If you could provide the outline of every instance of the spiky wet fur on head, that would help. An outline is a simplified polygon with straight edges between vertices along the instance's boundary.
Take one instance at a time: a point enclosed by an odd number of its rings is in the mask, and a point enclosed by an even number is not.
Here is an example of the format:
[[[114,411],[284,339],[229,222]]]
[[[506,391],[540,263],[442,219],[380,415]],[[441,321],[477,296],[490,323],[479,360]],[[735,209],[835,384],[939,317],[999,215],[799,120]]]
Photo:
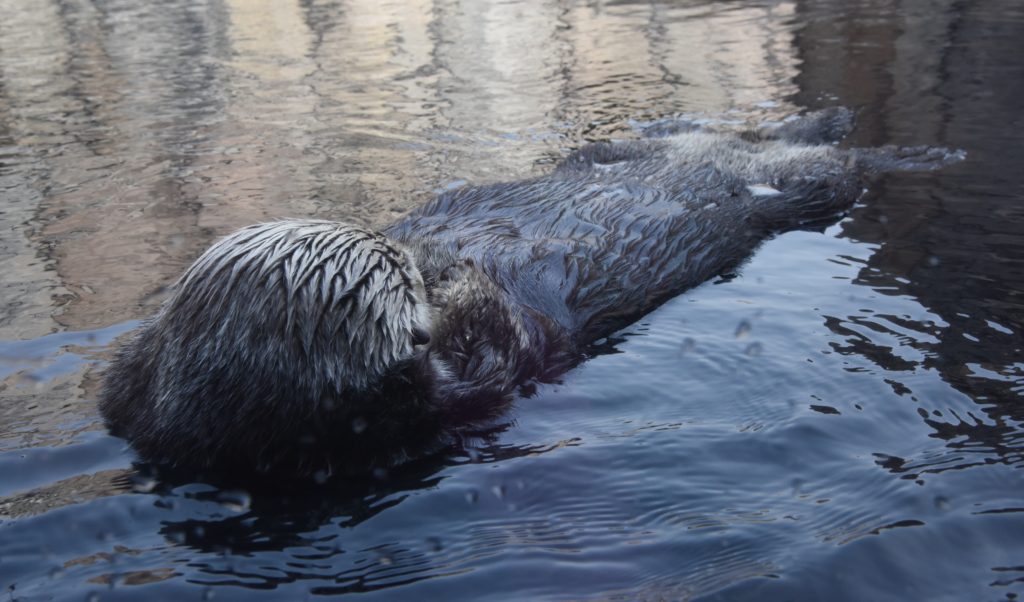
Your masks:
[[[238,354],[258,365],[270,367],[295,355],[310,360],[305,366],[318,389],[338,395],[345,391],[362,391],[372,386],[395,363],[412,355],[414,331],[430,326],[423,281],[412,257],[376,232],[341,223],[293,220],[247,227],[212,245],[183,275],[177,291],[156,321],[175,322],[184,329],[200,324],[215,324],[218,332],[188,333],[193,342],[184,353],[195,353],[195,336],[205,338],[202,350],[208,356]],[[272,344],[252,345],[259,335]],[[257,349],[265,357],[249,360]]]
[[[430,409],[416,390],[430,390],[429,374],[415,357],[415,342],[422,342],[430,317],[422,278],[411,255],[379,234],[360,227],[324,221],[286,221],[247,227],[217,242],[186,271],[162,309],[121,352],[108,373],[100,407],[114,429],[129,438],[144,456],[195,465],[234,465],[308,473],[345,463],[348,449],[362,447],[359,462],[390,464],[394,455],[402,456],[405,442],[390,442],[376,455],[360,435],[370,429],[374,440],[384,439],[412,414],[429,422]],[[396,405],[401,406],[401,417],[390,423]]]

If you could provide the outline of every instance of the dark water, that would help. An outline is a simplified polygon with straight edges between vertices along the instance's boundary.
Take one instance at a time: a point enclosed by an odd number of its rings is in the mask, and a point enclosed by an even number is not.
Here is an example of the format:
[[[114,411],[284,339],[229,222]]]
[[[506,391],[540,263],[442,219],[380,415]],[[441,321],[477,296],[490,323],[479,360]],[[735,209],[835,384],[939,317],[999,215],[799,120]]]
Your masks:
[[[126,0],[3,0],[0,30],[0,582],[10,600],[292,600],[350,593],[381,600],[1014,600],[1024,593],[1024,8],[1018,0],[729,1],[664,3],[541,1],[185,0],[155,3]],[[683,112],[741,123],[839,103],[859,110],[853,144],[941,144],[967,149],[968,161],[939,173],[893,175],[877,183],[847,218],[823,232],[790,233],[767,243],[737,276],[686,293],[606,343],[602,353],[517,405],[497,433],[467,442],[470,452],[320,491],[240,491],[137,474],[124,443],[105,434],[94,404],[99,376],[116,340],[159,305],[165,286],[214,238],[247,223],[285,216],[319,216],[381,226],[444,187],[534,175],[585,141],[634,136],[631,124]]]

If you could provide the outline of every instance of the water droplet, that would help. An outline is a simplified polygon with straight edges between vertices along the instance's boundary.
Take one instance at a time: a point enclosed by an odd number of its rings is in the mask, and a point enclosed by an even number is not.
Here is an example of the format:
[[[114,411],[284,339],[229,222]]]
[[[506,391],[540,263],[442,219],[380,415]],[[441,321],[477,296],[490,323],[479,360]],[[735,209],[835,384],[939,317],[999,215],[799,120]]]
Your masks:
[[[927,262],[929,266],[934,267],[938,266],[940,263],[940,259],[936,256],[930,256],[927,258]]]
[[[748,356],[754,357],[761,355],[763,349],[763,345],[759,342],[753,342],[745,347],[744,353]]]
[[[367,421],[361,417],[357,417],[352,420],[352,424],[351,424],[353,432],[357,435],[363,433],[367,429],[368,425]]]
[[[749,335],[752,329],[752,325],[748,320],[744,319],[738,324],[734,334],[737,339],[742,339]]]
[[[132,476],[130,480],[132,491],[139,493],[151,493],[156,488],[158,481],[150,475],[137,474]]]
[[[378,562],[383,566],[389,566],[393,564],[393,560],[389,556],[383,555],[379,557]]]
[[[230,510],[236,512],[245,512],[249,510],[251,503],[251,497],[245,490],[226,490],[218,493],[216,499],[221,505]]]

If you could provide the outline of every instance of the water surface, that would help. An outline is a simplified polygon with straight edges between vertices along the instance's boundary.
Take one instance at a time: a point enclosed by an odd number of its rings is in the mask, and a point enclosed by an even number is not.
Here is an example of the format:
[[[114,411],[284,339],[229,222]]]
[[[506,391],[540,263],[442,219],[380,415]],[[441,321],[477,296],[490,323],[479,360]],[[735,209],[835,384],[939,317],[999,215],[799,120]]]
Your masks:
[[[635,2],[512,1],[140,0],[3,0],[0,33],[0,582],[11,600],[301,599],[348,594],[374,599],[571,600],[1013,600],[1024,594],[1024,151],[1024,8],[1015,0]],[[688,292],[596,347],[590,361],[517,402],[506,423],[466,441],[466,452],[323,490],[222,490],[187,476],[157,479],[137,470],[125,443],[106,434],[94,406],[99,377],[117,342],[158,306],[174,277],[217,237],[249,223],[281,217],[319,217],[382,226],[447,187],[537,175],[586,141],[635,136],[636,124],[679,113],[740,125],[834,104],[857,108],[860,122],[850,144],[939,144],[967,149],[967,161],[939,173],[891,175],[876,183],[847,218],[821,232],[793,232],[769,241],[737,274]]]

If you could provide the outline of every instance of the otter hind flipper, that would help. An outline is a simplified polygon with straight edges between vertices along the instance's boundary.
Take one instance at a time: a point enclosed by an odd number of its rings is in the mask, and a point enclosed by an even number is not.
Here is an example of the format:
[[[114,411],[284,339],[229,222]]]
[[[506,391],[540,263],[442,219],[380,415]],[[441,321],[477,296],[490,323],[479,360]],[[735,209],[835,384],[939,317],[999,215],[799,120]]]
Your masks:
[[[853,130],[855,123],[855,115],[853,111],[845,107],[832,107],[809,113],[790,120],[784,121],[781,125],[764,127],[755,132],[761,139],[772,140],[781,140],[801,144],[817,145],[822,144],[835,144],[842,140]]]
[[[765,125],[739,133],[741,137],[752,142],[764,140],[778,140],[805,145],[836,144],[848,136],[855,126],[855,112],[847,107],[831,107],[796,117],[792,117],[779,124]],[[640,125],[639,128],[644,138],[664,138],[697,131],[716,132],[730,131],[729,122],[718,122],[681,116],[675,116]]]

